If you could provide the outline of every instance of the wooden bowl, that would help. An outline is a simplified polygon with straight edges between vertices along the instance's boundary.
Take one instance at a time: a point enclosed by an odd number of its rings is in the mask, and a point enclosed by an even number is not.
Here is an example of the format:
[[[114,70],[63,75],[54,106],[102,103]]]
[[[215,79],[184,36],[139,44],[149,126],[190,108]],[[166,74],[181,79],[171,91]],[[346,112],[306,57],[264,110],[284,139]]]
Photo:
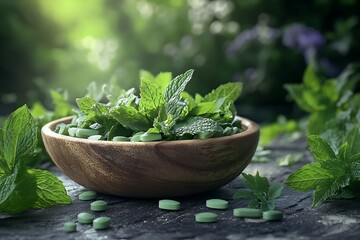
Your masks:
[[[244,131],[231,136],[201,140],[189,140],[146,142],[124,142],[96,141],[61,135],[53,131],[58,123],[68,123],[72,120],[70,116],[46,124],[42,129],[42,137],[47,151],[54,162],[62,172],[76,182],[90,189],[103,193],[127,197],[166,197],[190,195],[216,189],[228,183],[238,176],[249,163],[256,149],[259,138],[259,128],[257,124],[245,118],[241,118]]]

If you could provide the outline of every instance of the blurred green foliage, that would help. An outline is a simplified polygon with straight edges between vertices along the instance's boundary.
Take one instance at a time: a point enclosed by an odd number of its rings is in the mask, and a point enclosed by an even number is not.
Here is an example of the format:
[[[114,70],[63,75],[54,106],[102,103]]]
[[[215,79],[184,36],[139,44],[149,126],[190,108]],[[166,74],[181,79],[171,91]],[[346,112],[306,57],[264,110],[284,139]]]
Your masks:
[[[190,68],[195,68],[194,80],[189,86],[189,91],[203,93],[208,92],[222,83],[230,81],[244,81],[244,93],[240,104],[258,105],[253,113],[258,116],[260,107],[283,105],[287,92],[281,87],[283,83],[293,83],[300,82],[307,62],[302,51],[284,46],[281,35],[284,29],[290,24],[299,23],[318,30],[326,40],[326,45],[317,52],[317,60],[326,62],[336,75],[336,69],[341,70],[347,63],[359,59],[360,51],[356,45],[360,32],[355,30],[359,27],[357,10],[360,4],[357,0],[343,0],[329,1],[321,0],[296,2],[283,0],[244,0],[240,1],[222,0],[171,0],[167,1],[157,0],[132,1],[128,0],[93,0],[85,1],[61,0],[53,1],[45,0],[1,0],[0,5],[0,42],[1,46],[0,63],[0,116],[8,113],[24,103],[32,104],[39,99],[47,106],[51,105],[49,89],[63,88],[68,90],[70,99],[83,95],[88,84],[93,81],[102,84],[111,80],[118,83],[125,89],[138,85],[138,74],[140,69],[146,69],[155,74],[164,71],[171,71],[176,75]]]

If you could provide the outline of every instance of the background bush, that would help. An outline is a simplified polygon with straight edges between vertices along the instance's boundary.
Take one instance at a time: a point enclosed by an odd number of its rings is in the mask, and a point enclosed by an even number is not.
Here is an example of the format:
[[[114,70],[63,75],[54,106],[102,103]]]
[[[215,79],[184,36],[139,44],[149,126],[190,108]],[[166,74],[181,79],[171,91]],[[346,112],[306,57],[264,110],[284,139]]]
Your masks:
[[[124,88],[138,86],[138,73],[140,69],[146,69],[154,73],[170,71],[177,75],[190,68],[195,68],[194,79],[189,86],[189,92],[205,93],[222,83],[230,81],[243,81],[245,85],[244,93],[238,104],[240,113],[258,120],[271,120],[279,112],[291,111],[291,106],[286,100],[286,93],[282,86],[285,83],[300,82],[307,63],[312,62],[328,76],[335,76],[350,62],[359,61],[360,51],[356,44],[360,38],[358,15],[356,11],[360,6],[360,2],[355,0],[314,1],[258,0],[231,1],[227,0],[168,0],[143,0],[139,1],[97,0],[82,1],[64,0],[51,1],[45,0],[1,0],[0,5],[0,44],[0,115],[5,115],[24,103],[32,104],[37,98],[48,105],[48,90],[60,88],[68,89],[71,99],[84,94],[86,85],[93,80],[102,83],[114,79]]]

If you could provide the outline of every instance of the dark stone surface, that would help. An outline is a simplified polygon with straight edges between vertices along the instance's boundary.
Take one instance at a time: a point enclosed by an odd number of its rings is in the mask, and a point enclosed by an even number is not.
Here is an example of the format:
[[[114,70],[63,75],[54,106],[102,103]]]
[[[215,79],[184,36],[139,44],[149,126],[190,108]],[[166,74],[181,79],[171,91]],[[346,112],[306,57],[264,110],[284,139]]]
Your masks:
[[[284,212],[285,216],[284,221],[274,222],[267,222],[262,220],[240,219],[232,216],[232,209],[238,207],[246,207],[247,203],[245,200],[233,200],[232,196],[235,191],[244,187],[239,179],[215,191],[191,197],[178,198],[182,205],[182,210],[175,212],[169,212],[158,209],[157,204],[158,199],[132,199],[109,196],[99,194],[98,199],[107,200],[110,209],[102,213],[93,213],[97,216],[108,216],[112,218],[111,229],[99,231],[93,230],[90,225],[78,225],[78,232],[69,234],[62,231],[63,223],[67,221],[75,221],[78,213],[90,210],[90,202],[79,201],[76,196],[85,189],[66,177],[55,167],[50,167],[51,171],[64,181],[66,188],[73,199],[73,204],[66,206],[59,206],[47,209],[37,210],[31,210],[16,216],[0,216],[0,239],[107,239],[142,239],[146,240],[171,239],[192,239],[201,240],[224,239],[230,240],[247,239],[360,239],[360,202],[353,200],[343,200],[329,201],[315,209],[311,209],[311,193],[295,192],[285,186],[283,195],[279,199],[276,208]],[[269,163],[251,163],[245,171],[252,174],[258,170],[263,175],[269,177],[272,182],[284,182],[288,175],[301,165],[309,161],[310,157],[303,144],[296,144],[284,146],[275,144],[269,147],[272,149],[272,159],[290,153],[301,152],[305,153],[303,159],[295,165],[290,167],[277,167],[273,160]],[[218,223],[199,224],[194,221],[194,214],[203,211],[217,212],[219,219]],[[226,210],[210,210],[205,208],[205,201],[210,198],[221,198],[230,201],[230,208]]]

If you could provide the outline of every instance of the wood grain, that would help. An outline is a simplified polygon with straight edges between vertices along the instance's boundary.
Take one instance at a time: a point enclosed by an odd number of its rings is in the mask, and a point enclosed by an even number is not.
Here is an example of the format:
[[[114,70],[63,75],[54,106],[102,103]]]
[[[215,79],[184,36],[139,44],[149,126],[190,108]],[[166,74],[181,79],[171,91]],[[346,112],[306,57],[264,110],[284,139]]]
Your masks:
[[[202,140],[191,140],[148,142],[122,142],[96,141],[65,136],[58,134],[53,131],[58,123],[71,121],[71,116],[51,122],[42,128],[42,137],[46,148],[51,158],[61,171],[76,182],[90,189],[103,193],[127,197],[163,197],[182,196],[194,194],[215,189],[228,183],[238,176],[249,163],[256,149],[259,138],[259,129],[257,124],[245,118],[241,118],[245,131],[231,136]]]

